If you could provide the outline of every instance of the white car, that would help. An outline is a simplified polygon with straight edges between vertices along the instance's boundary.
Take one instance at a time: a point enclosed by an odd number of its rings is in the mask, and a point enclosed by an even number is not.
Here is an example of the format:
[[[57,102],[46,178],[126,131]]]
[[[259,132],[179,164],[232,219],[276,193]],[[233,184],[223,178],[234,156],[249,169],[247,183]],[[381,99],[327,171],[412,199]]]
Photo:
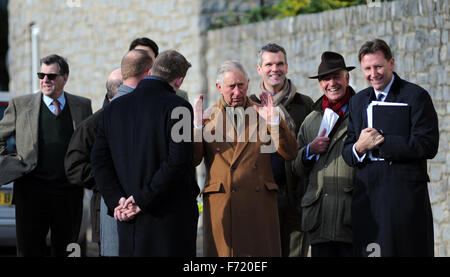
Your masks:
[[[13,186],[13,182],[0,187],[0,247],[5,246],[16,246],[16,236],[15,213],[15,208],[12,204]],[[90,225],[90,197],[89,192],[85,190],[83,202],[83,215],[80,233],[79,236],[78,243],[81,247],[81,255],[83,256],[86,251],[87,237],[87,231]],[[10,97],[10,93],[0,92],[0,121],[3,117],[3,115],[8,105]],[[15,139],[13,137],[8,140],[8,152],[15,152]],[[48,245],[50,241],[50,235],[47,235]],[[70,250],[68,254],[72,253]]]

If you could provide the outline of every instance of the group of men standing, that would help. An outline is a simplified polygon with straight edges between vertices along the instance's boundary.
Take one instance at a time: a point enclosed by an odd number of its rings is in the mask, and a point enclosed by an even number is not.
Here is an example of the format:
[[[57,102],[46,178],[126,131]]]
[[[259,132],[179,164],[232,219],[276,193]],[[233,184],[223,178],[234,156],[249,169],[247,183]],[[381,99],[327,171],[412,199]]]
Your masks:
[[[54,255],[64,256],[65,246],[77,239],[81,217],[83,187],[95,191],[91,207],[102,256],[195,256],[198,218],[197,197],[200,193],[194,170],[203,160],[206,170],[205,186],[201,192],[203,199],[203,244],[204,256],[229,256],[305,257],[310,245],[312,257],[370,256],[376,244],[379,256],[434,256],[433,224],[427,186],[427,160],[436,156],[439,140],[438,121],[430,96],[423,88],[401,79],[394,71],[394,61],[389,46],[380,39],[366,42],[359,51],[359,58],[364,77],[371,86],[357,93],[350,85],[350,71],[356,67],[346,65],[342,55],[328,51],[324,52],[316,75],[309,78],[317,79],[323,95],[316,102],[299,91],[288,77],[287,53],[283,47],[271,42],[260,49],[256,69],[262,80],[253,95],[247,96],[249,80],[246,70],[238,61],[229,60],[219,66],[216,83],[219,98],[216,104],[203,111],[203,94],[191,106],[187,100],[176,95],[191,65],[183,55],[171,49],[158,54],[158,48],[153,41],[143,38],[134,41],[121,63],[121,69],[113,71],[108,79],[104,107],[92,115],[89,99],[71,95],[63,90],[68,77],[68,66],[63,58],[53,55],[41,60],[41,93],[13,98],[0,124],[0,184],[14,181],[14,198],[16,209],[18,253],[24,256],[43,255],[46,233],[51,229]],[[408,135],[386,133],[369,125],[367,108],[373,100],[406,104],[409,112]],[[16,135],[17,153],[6,153],[6,140],[12,135]],[[185,135],[181,140],[174,136],[174,129],[181,130]]]

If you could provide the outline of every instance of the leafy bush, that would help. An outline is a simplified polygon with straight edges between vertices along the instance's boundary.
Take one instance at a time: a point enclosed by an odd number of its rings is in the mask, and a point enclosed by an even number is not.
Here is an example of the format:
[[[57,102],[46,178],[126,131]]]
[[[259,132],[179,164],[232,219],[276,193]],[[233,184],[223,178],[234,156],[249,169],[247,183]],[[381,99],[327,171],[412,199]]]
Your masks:
[[[209,27],[209,29],[216,29],[224,27],[263,21],[277,18],[281,18],[295,16],[301,14],[316,13],[324,11],[365,4],[370,0],[280,0],[279,2],[268,7],[264,6],[260,6],[243,13],[229,11],[226,15],[218,17]],[[394,1],[392,0],[378,0],[381,1]]]

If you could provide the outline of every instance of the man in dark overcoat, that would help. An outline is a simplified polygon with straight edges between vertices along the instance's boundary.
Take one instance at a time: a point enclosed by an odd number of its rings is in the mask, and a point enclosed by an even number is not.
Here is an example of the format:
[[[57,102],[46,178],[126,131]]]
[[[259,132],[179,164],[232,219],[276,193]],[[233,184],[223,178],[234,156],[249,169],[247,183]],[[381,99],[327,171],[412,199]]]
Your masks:
[[[429,93],[419,86],[402,79],[394,72],[394,60],[390,48],[383,40],[375,39],[364,44],[359,51],[359,58],[364,76],[371,86],[361,91],[351,98],[349,106],[349,115],[348,134],[342,153],[345,160],[350,166],[356,167],[352,205],[352,222],[353,226],[355,254],[361,256],[434,256],[433,221],[427,185],[429,178],[427,171],[427,159],[432,159],[437,153],[439,141],[438,119]],[[398,117],[385,119],[390,124],[400,124],[408,129],[408,134],[384,133],[382,129],[368,127],[368,105],[375,99],[385,102],[406,103],[408,108],[407,120],[399,122]]]
[[[91,156],[92,168],[94,177],[111,215],[118,219],[119,249],[119,256],[196,256],[196,237],[198,214],[196,198],[199,191],[194,175],[192,136],[186,138],[182,133],[192,131],[192,107],[187,101],[175,94],[176,90],[181,86],[190,64],[179,52],[168,50],[159,54],[152,69],[152,76],[140,82],[133,93],[127,94],[111,102],[104,110],[103,117],[99,123],[97,134]],[[179,130],[179,125],[187,127]]]

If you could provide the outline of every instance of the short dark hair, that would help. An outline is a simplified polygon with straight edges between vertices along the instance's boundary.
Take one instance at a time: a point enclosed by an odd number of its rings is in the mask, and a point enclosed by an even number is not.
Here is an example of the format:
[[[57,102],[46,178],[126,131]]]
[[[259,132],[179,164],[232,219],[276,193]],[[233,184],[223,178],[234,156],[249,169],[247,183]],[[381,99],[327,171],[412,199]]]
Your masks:
[[[372,54],[378,51],[381,51],[384,55],[385,59],[389,61],[390,60],[392,59],[392,53],[390,48],[387,43],[383,40],[379,39],[373,39],[375,40],[365,42],[360,49],[358,55],[359,61],[360,63],[364,55],[368,54]]]
[[[191,65],[182,54],[174,50],[168,50],[161,52],[155,60],[152,69],[152,75],[158,76],[170,83],[177,78],[181,77],[185,77],[187,72]]]
[[[261,47],[261,48],[258,53],[258,65],[261,66],[262,66],[262,56],[264,52],[267,52],[276,53],[281,51],[284,55],[285,57],[285,61],[287,64],[287,55],[285,49],[281,46],[275,43],[269,43]]]
[[[49,65],[53,64],[57,64],[59,68],[59,74],[64,75],[69,74],[69,66],[66,59],[58,55],[54,54],[47,56],[40,59],[40,65],[44,64]]]
[[[134,49],[139,45],[146,46],[150,48],[154,52],[155,56],[156,57],[157,57],[159,53],[159,49],[156,43],[152,40],[146,37],[141,37],[143,38],[137,38],[131,42],[129,49],[129,50],[133,50]]]
[[[137,77],[149,71],[153,64],[153,59],[149,56],[148,52],[141,49],[133,49],[126,54],[122,59],[121,64],[121,72],[123,80],[125,80],[131,77]]]

